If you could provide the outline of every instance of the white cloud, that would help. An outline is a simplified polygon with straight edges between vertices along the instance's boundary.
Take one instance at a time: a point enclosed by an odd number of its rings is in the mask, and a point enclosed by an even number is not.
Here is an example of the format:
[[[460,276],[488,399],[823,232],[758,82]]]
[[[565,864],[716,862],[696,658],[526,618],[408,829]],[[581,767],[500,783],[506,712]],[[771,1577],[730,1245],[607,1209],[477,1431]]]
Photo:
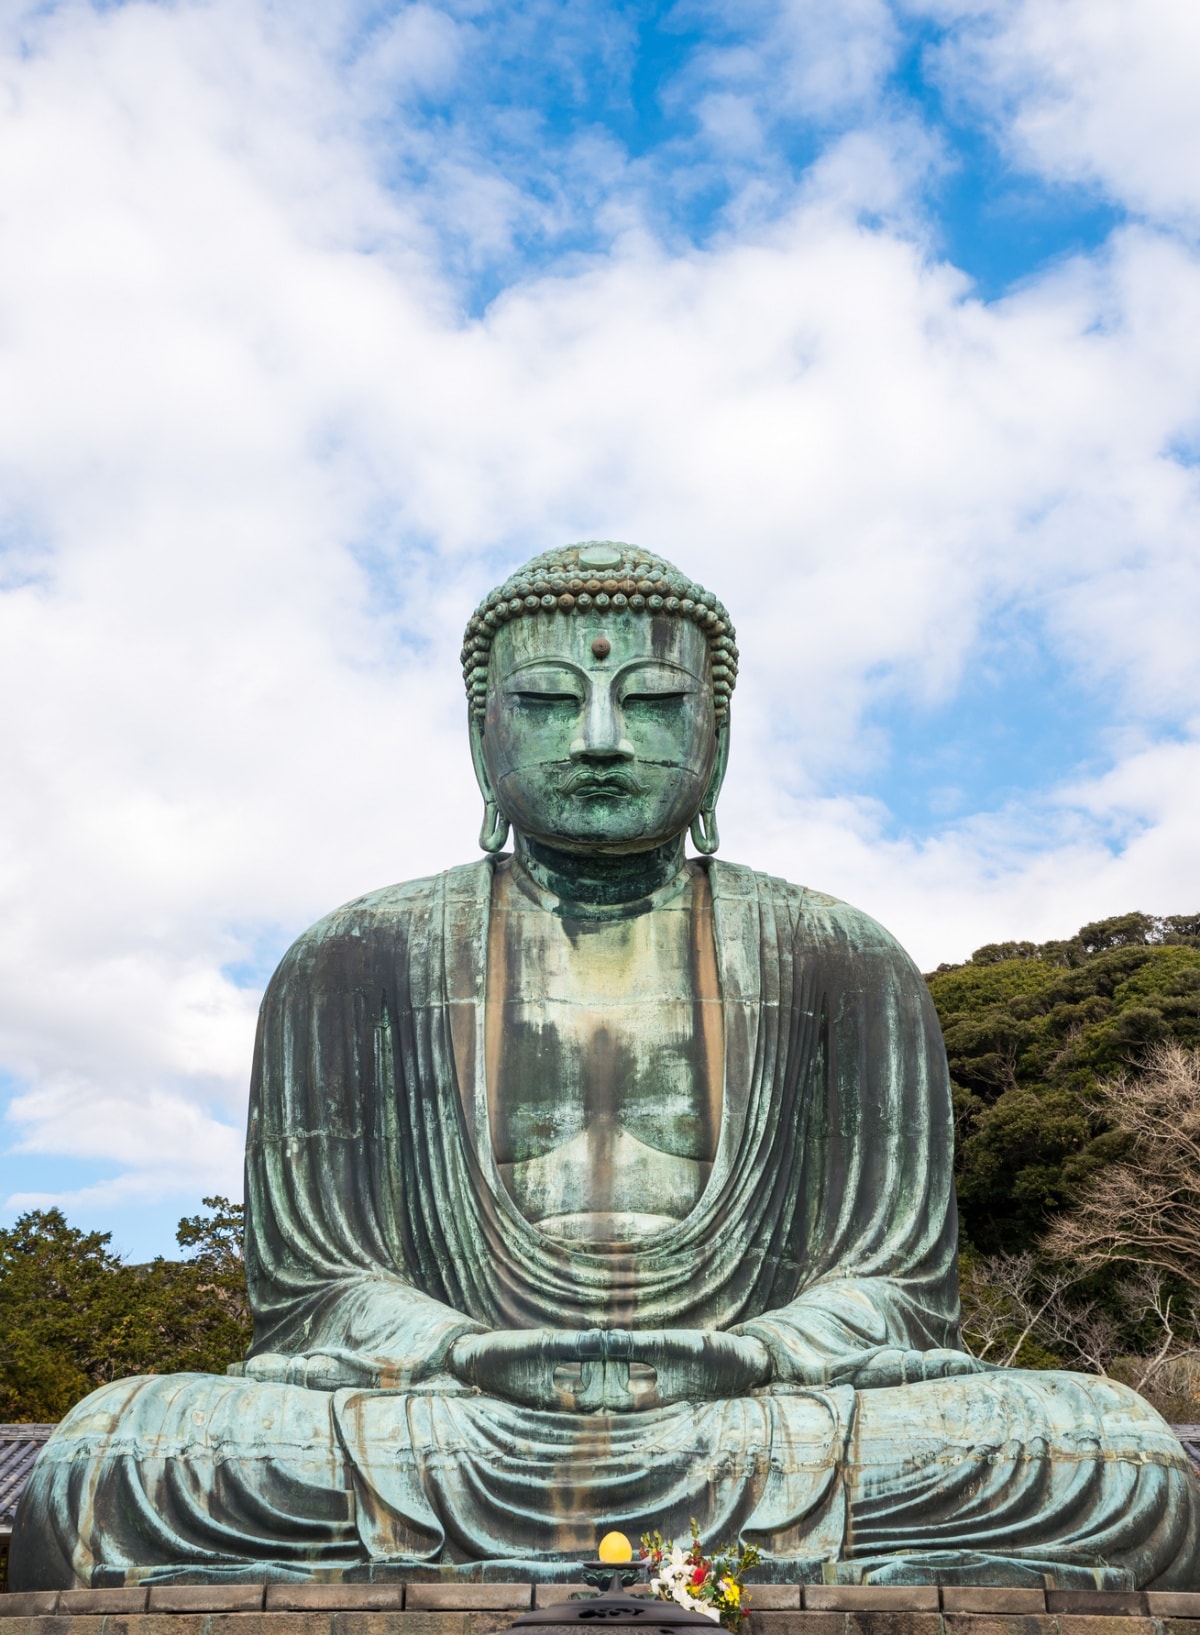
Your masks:
[[[466,61],[465,21],[428,6],[403,12],[369,61],[266,9],[218,3],[62,10],[37,24],[36,49],[4,58],[0,107],[0,439],[4,526],[14,541],[0,607],[0,751],[11,780],[0,818],[0,1062],[27,1085],[11,1112],[29,1152],[104,1156],[129,1167],[89,1198],[234,1189],[256,996],[223,972],[356,891],[472,856],[479,815],[463,742],[458,630],[478,594],[517,559],[568,537],[631,536],[684,562],[733,606],[744,648],[734,779],[723,819],[728,854],[846,894],[893,923],[927,965],[994,936],[1060,934],[1107,910],[1189,908],[1196,857],[1185,819],[1200,791],[1190,726],[1200,594],[1196,476],[1166,451],[1195,434],[1200,266],[1184,244],[1142,227],[985,307],[954,268],[929,261],[912,188],[930,139],[889,114],[833,143],[775,224],[732,228],[708,250],[664,248],[638,216],[636,186],[609,145],[595,141],[613,248],[514,281],[478,319],[464,315],[460,245],[485,258],[531,203],[452,133],[441,146],[455,168],[383,186],[380,133],[355,112],[365,77],[444,94]],[[1114,697],[1113,773],[916,840],[897,839],[877,802],[829,797],[880,752],[862,717],[876,701],[949,699],[989,620],[1015,606],[1041,625],[1065,662]],[[409,155],[438,145],[414,112],[394,141]],[[881,62],[892,48],[888,18],[862,7]],[[447,196],[469,216],[442,236]],[[1185,742],[1154,747],[1164,719]]]
[[[705,80],[753,99],[768,119],[793,116],[831,122],[873,106],[895,61],[901,35],[891,8],[882,0],[846,0],[834,7],[815,0],[722,0],[698,0],[683,15],[716,15],[741,37],[735,42],[697,51],[686,81],[693,83]]]
[[[733,822],[726,822],[733,856],[747,853],[752,839],[756,864],[789,877],[810,876],[824,888],[862,904],[899,934],[923,970],[963,957],[986,941],[1065,938],[1085,923],[1134,909],[1162,915],[1194,912],[1199,899],[1195,815],[1200,795],[1200,722],[1192,722],[1188,740],[1130,749],[1111,772],[1051,790],[1045,797],[979,815],[924,839],[894,836],[887,812],[871,801],[812,797],[787,804],[760,783],[757,789],[771,804],[755,813],[752,789],[743,792]]]
[[[1093,184],[1132,211],[1194,230],[1200,223],[1200,104],[1195,91],[1200,59],[1200,11],[1186,0],[967,0],[917,0],[911,7],[954,26],[940,53],[947,82],[961,97],[988,108],[1007,147],[1023,162],[1056,181]]]

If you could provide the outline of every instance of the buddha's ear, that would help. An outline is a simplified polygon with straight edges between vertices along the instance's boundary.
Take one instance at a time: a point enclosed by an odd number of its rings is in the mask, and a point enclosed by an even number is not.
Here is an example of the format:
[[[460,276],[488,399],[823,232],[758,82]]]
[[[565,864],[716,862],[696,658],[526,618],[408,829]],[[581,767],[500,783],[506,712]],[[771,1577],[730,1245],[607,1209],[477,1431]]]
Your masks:
[[[478,785],[485,801],[495,802],[495,792],[485,758],[483,748],[484,721],[472,706],[469,713],[469,732],[472,761]]]
[[[692,822],[690,829],[691,839],[697,851],[704,855],[711,855],[717,851],[719,844],[719,832],[716,820],[716,806],[727,769],[730,739],[728,717],[716,727],[717,749],[712,771],[700,808]]]
[[[476,770],[476,782],[484,799],[484,821],[479,832],[479,844],[484,852],[499,852],[508,838],[508,820],[500,810],[500,804],[495,797],[495,790],[484,753],[484,724],[472,707],[471,714],[471,764]]]
[[[484,721],[472,706],[469,719],[469,733],[473,766],[479,787],[484,800],[484,817],[479,838],[480,848],[492,854],[502,849],[508,837],[510,825],[508,820],[500,810],[483,749]]]
[[[728,714],[716,727],[717,750],[713,768],[702,805],[707,809],[714,809],[720,794],[727,770],[730,744],[730,731]]]

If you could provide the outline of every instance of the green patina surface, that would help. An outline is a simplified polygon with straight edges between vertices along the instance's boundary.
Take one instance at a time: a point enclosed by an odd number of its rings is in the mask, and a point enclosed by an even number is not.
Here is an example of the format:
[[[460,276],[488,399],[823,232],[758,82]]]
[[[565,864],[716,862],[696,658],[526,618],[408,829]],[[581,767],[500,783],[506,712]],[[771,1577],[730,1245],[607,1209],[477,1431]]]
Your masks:
[[[549,553],[479,606],[464,646],[472,752],[484,800],[483,861],[358,898],[304,933],[273,976],[260,1016],[247,1143],[248,1268],[256,1338],[237,1376],[123,1380],[81,1403],[47,1446],[17,1520],[11,1580],[25,1588],[188,1578],[383,1576],[408,1569],[545,1574],[591,1554],[605,1530],[685,1535],[693,1515],[710,1545],[738,1537],[762,1550],[767,1577],[1190,1587],[1198,1581],[1197,1493],[1181,1448],[1140,1398],[1106,1380],[988,1369],[958,1349],[950,1097],[944,1049],[925,983],[887,932],[845,903],[713,858],[737,657],[727,613],[705,590],[636,548],[596,543]]]

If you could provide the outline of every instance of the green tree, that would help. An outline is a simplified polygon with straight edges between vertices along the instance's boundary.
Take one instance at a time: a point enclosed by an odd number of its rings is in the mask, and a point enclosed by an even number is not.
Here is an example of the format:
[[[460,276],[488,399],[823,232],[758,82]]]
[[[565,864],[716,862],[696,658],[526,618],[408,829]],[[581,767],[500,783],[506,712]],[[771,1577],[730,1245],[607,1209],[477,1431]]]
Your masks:
[[[12,1422],[57,1420],[81,1397],[109,1380],[138,1374],[194,1371],[219,1372],[243,1354],[249,1341],[250,1325],[242,1259],[242,1208],[221,1196],[203,1199],[205,1213],[183,1219],[176,1237],[187,1258],[175,1262],[161,1257],[146,1265],[129,1265],[111,1251],[109,1233],[85,1233],[69,1225],[60,1210],[34,1211],[20,1217],[12,1228],[0,1231],[0,1419]]]
[[[111,1233],[85,1233],[69,1226],[61,1211],[54,1209],[23,1214],[12,1228],[0,1232],[0,1418],[10,1422],[58,1420],[74,1402],[111,1375],[111,1358],[129,1308],[129,1280],[124,1266],[108,1247]]]
[[[984,1255],[1020,1253],[1043,1234],[1052,1220],[1073,1202],[1084,1182],[1125,1153],[1129,1135],[1114,1126],[1099,1085],[1122,1072],[1137,1072],[1153,1048],[1170,1041],[1191,1049],[1200,1046],[1200,916],[1155,917],[1135,912],[1090,924],[1069,940],[1039,944],[1020,942],[986,945],[962,965],[942,966],[928,978],[945,1034],[955,1100],[959,1205],[964,1235]]]
[[[123,1328],[114,1356],[117,1377],[143,1373],[224,1372],[228,1363],[242,1357],[249,1343],[251,1327],[243,1261],[243,1207],[219,1195],[201,1200],[207,1213],[181,1219],[175,1237],[188,1256],[180,1262],[158,1258],[148,1265],[125,1268],[136,1277],[137,1326]]]

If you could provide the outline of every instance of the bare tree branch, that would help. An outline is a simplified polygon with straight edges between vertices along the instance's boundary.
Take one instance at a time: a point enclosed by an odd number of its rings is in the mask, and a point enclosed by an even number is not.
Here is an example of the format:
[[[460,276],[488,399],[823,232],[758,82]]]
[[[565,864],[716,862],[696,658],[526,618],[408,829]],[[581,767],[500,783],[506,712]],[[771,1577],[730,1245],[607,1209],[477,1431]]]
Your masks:
[[[963,1310],[962,1327],[964,1345],[976,1356],[999,1362],[1001,1366],[1012,1366],[1031,1336],[1045,1341],[1049,1327],[1057,1338],[1059,1328],[1070,1329],[1069,1321],[1058,1315],[1065,1291],[1080,1278],[1082,1272],[1058,1265],[1040,1266],[1031,1250],[976,1260],[964,1269],[961,1292]]]
[[[1123,1075],[1100,1086],[1101,1106],[1114,1128],[1129,1137],[1129,1152],[1093,1179],[1075,1209],[1055,1223],[1042,1245],[1048,1255],[1086,1268],[1119,1259],[1159,1268],[1200,1292],[1200,1054],[1169,1043],[1155,1048],[1141,1073]]]

